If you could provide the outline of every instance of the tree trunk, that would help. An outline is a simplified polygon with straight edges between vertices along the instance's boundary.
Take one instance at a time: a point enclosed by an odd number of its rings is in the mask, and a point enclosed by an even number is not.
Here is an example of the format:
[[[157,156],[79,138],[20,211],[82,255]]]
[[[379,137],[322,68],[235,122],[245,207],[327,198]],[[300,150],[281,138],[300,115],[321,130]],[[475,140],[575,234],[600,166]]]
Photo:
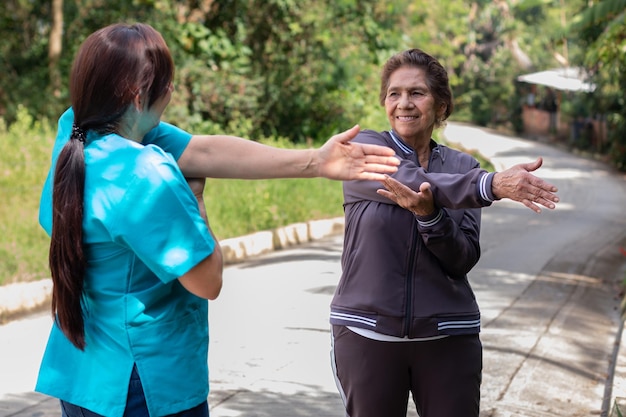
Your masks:
[[[59,66],[59,62],[62,50],[63,18],[63,0],[52,0],[52,21],[49,42],[49,53],[48,51],[49,62],[48,66],[50,79],[50,89],[55,97],[59,97],[61,90],[61,75]]]

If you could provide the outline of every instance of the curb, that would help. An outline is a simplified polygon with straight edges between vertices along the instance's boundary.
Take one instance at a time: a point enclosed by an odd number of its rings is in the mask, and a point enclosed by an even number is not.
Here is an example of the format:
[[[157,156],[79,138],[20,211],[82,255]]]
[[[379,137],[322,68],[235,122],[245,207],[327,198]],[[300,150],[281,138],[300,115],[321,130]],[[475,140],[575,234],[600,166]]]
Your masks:
[[[241,237],[226,239],[220,242],[225,265],[241,262],[250,257],[259,255],[276,250],[284,249],[293,246],[320,239],[327,236],[343,233],[344,227],[344,217],[331,219],[318,220],[294,224],[282,227],[269,231],[262,231]]]
[[[317,220],[293,224],[268,231],[263,231],[240,237],[227,239],[220,241],[225,265],[242,262],[249,258],[273,251],[287,248],[333,235],[343,233],[344,225],[344,217],[331,219]],[[48,278],[33,282],[9,284],[0,287],[0,324],[16,319],[28,313],[41,310],[48,307],[51,299],[52,280]]]

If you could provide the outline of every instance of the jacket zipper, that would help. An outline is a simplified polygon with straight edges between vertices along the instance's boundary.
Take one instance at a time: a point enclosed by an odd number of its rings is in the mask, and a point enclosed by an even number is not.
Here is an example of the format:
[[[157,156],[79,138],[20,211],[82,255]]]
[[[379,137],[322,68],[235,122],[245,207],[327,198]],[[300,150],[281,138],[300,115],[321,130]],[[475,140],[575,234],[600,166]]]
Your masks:
[[[417,239],[419,238],[419,234],[416,222],[414,225],[412,239],[412,244],[410,252],[410,260],[406,279],[405,314],[405,324],[404,335],[411,338],[410,332],[412,316],[412,295],[414,267],[418,254],[416,253],[418,245],[417,244]],[[435,147],[429,158],[429,168],[435,156],[440,154],[439,149]],[[420,164],[415,154],[413,154],[418,167]]]
[[[412,244],[410,250],[410,262],[409,262],[406,280],[405,313],[405,327],[404,336],[411,337],[410,333],[412,312],[412,295],[414,267],[416,259],[418,255],[416,252],[417,248],[417,241],[419,233],[418,234],[416,228],[418,226],[414,225],[412,236]]]

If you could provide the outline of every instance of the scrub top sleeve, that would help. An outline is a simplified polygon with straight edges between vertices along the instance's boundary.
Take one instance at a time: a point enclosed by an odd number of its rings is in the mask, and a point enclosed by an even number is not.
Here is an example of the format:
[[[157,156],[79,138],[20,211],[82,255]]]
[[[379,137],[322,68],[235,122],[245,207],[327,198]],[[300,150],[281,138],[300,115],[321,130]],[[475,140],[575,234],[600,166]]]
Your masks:
[[[173,156],[175,160],[178,160],[190,142],[192,135],[189,133],[175,126],[165,122],[161,122],[145,136],[142,142],[145,145],[154,144]]]
[[[164,282],[169,282],[182,276],[207,257],[214,252],[215,242],[204,220],[200,214],[197,201],[174,161],[157,148],[148,146],[138,161],[137,177],[129,186],[122,203],[111,226],[111,232],[115,241],[128,247]]]

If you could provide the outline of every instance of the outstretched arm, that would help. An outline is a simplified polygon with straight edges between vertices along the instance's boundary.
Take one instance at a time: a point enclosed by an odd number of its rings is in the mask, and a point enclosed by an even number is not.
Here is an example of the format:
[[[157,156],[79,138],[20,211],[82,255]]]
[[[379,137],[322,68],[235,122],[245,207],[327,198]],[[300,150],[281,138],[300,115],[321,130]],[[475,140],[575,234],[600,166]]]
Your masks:
[[[385,174],[395,173],[399,162],[392,149],[382,146],[351,142],[360,129],[356,126],[332,137],[321,148],[303,150],[281,149],[233,136],[215,135],[193,136],[188,146],[178,160],[178,164],[186,177],[201,177],[255,179],[284,178],[301,178],[322,177],[335,180],[382,180]]]
[[[539,158],[535,161],[530,163],[518,164],[506,170],[494,174],[491,186],[493,194],[499,199],[509,199],[520,202],[535,212],[540,213],[541,209],[538,205],[554,210],[559,199],[556,193],[558,188],[531,173],[540,167],[543,161]],[[377,190],[378,194],[387,198],[418,215],[429,214],[423,210],[430,207],[432,199],[431,185],[427,182],[422,182],[419,186],[419,191],[415,191],[410,187],[391,177],[387,177],[381,182],[385,188]],[[468,208],[459,206],[450,208]]]

